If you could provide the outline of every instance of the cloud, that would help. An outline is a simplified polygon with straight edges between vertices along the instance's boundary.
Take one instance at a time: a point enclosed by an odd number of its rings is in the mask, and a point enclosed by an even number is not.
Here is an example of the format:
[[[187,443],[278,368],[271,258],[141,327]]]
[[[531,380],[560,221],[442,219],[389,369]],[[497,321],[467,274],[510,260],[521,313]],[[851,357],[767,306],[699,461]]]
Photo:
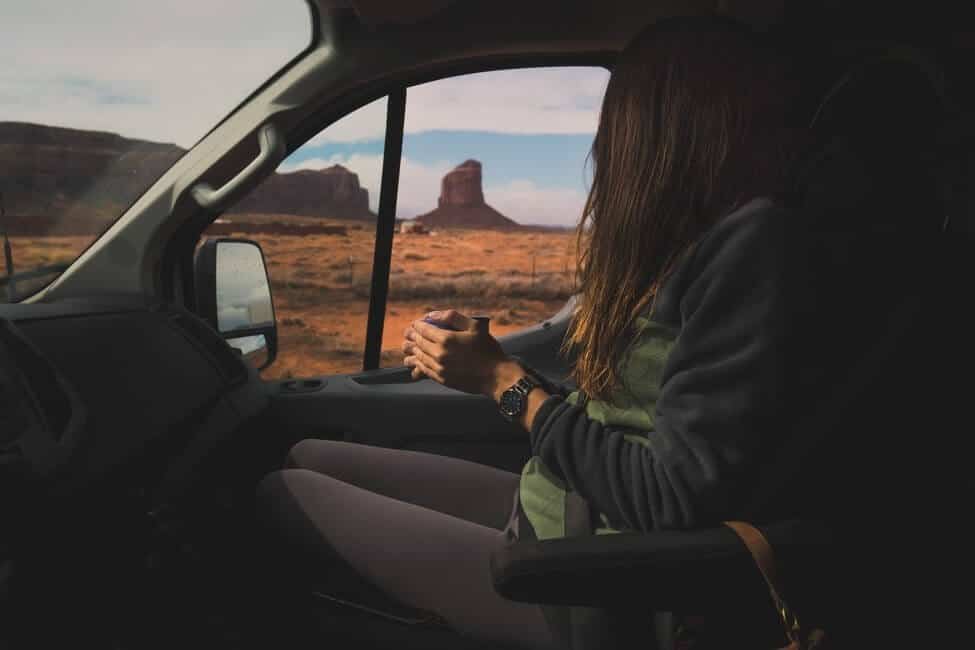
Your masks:
[[[592,67],[563,67],[559,68],[532,68],[483,72],[438,80],[408,88],[405,133],[419,133],[433,130],[480,131],[515,134],[591,134],[595,132],[600,104],[609,75],[608,70]],[[334,123],[309,142],[314,145],[330,142],[350,142],[383,138],[385,130],[385,97],[366,106]]]
[[[263,82],[310,43],[311,26],[307,6],[300,0],[269,3],[258,0],[172,0],[164,7],[152,3],[90,0],[74,3],[0,2],[0,24],[4,25],[3,58],[8,64],[0,75],[0,101],[5,119],[115,132],[130,137],[191,146]]]
[[[515,133],[591,134],[595,132],[599,105],[609,73],[603,68],[569,68],[542,68],[492,71],[439,80],[410,88],[407,97],[406,132],[411,133],[433,130],[470,130]]]
[[[387,98],[383,97],[354,111],[330,125],[303,146],[314,146],[329,142],[360,142],[366,140],[383,140],[385,135]]]
[[[484,188],[485,200],[503,214],[522,224],[553,226],[574,226],[580,220],[586,196],[582,191],[565,188],[540,188],[529,180],[511,182],[503,186]]]
[[[304,0],[170,0],[165,7],[155,3],[96,0],[70,3],[0,2],[0,25],[4,25],[3,58],[8,63],[0,74],[0,99],[4,119],[116,132],[129,137],[191,146],[310,42],[311,20]],[[491,71],[439,80],[409,88],[406,121],[407,134],[436,130],[476,130],[504,133],[592,133],[608,75],[605,69],[575,67]],[[311,142],[355,142],[382,137],[385,127],[385,98],[348,115],[314,138]]]

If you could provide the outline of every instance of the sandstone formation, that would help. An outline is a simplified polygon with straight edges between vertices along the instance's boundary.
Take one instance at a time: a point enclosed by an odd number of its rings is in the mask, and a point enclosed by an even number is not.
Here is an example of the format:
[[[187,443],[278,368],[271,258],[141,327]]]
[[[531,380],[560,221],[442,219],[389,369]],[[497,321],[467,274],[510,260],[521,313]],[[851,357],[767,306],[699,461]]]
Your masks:
[[[482,185],[482,164],[475,160],[467,160],[446,174],[442,180],[438,207],[432,211],[416,217],[417,221],[431,228],[449,227],[466,228],[482,228],[507,229],[520,227],[516,222],[503,215],[485,202]]]
[[[183,154],[184,150],[177,146],[124,138],[116,134],[3,121],[0,125],[0,187],[7,213],[15,225],[22,224],[29,229],[43,221],[48,227],[65,234],[98,232],[120,214],[150,185]],[[30,223],[34,217],[40,220],[35,224]]]
[[[329,217],[343,219],[371,218],[375,216],[369,209],[368,190],[360,186],[358,175],[338,164],[321,170],[303,170],[287,173],[277,173],[268,178],[231,210],[236,213],[263,213]]]
[[[458,166],[444,176],[441,183],[441,194],[438,200],[438,207],[451,206],[476,206],[485,204],[482,186],[482,164],[475,160],[469,159]]]

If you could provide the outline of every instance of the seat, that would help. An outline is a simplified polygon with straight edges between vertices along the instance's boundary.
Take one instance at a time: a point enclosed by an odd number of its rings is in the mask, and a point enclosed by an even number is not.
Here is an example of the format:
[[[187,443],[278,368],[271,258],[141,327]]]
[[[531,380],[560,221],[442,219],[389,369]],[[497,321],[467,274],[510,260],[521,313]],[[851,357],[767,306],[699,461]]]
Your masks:
[[[740,514],[762,530],[773,546],[787,599],[805,622],[823,626],[839,647],[851,647],[862,633],[875,640],[907,619],[917,602],[897,602],[904,590],[884,586],[886,576],[924,577],[925,569],[915,554],[931,550],[931,535],[910,516],[924,511],[923,498],[896,477],[913,462],[909,440],[929,424],[934,431],[952,421],[930,357],[916,342],[944,337],[936,343],[949,346],[959,332],[944,330],[933,316],[944,314],[943,294],[930,290],[944,271],[946,241],[972,222],[964,200],[944,200],[930,166],[931,125],[943,109],[939,92],[916,67],[900,58],[859,66],[839,80],[816,115],[819,146],[801,169],[797,198],[798,206],[826,229],[854,227],[857,233],[848,252],[854,257],[861,253],[862,291],[850,293],[876,308],[876,320],[860,328],[860,341],[847,345],[852,360],[811,412],[796,414],[797,429],[774,463],[761,472],[752,502]],[[490,566],[496,591],[510,600],[569,607],[566,648],[625,647],[675,648],[670,613],[703,615],[716,637],[703,639],[693,648],[728,647],[773,648],[783,644],[784,635],[766,586],[748,550],[730,529],[719,527],[699,530],[629,533],[514,543],[495,552]],[[866,479],[856,506],[843,510],[841,489],[829,500],[824,498],[838,466],[846,487],[855,484],[857,472],[879,475],[875,484]],[[855,454],[845,463],[823,456],[832,446],[825,443],[841,435],[854,436]],[[926,476],[910,475],[910,481],[931,481],[940,470],[930,466]],[[913,98],[898,105],[903,111],[888,110],[892,96]],[[901,268],[887,278],[881,263],[894,270],[899,257]],[[605,627],[615,625],[625,631],[606,635]],[[944,223],[953,223],[955,230],[943,232]],[[958,212],[945,222],[946,209]]]

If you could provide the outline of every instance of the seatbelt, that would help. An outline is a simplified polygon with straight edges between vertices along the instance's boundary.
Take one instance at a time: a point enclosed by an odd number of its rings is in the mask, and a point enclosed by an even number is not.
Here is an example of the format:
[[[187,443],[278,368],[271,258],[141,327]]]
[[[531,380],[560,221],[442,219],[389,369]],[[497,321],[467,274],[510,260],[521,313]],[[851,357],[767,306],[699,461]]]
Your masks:
[[[821,643],[825,635],[821,629],[813,629],[808,634],[803,631],[797,617],[780,595],[782,590],[779,584],[773,550],[765,536],[756,528],[750,524],[740,521],[726,521],[723,523],[736,534],[748,550],[768,587],[771,598],[782,622],[785,635],[790,643],[781,650],[811,650]]]

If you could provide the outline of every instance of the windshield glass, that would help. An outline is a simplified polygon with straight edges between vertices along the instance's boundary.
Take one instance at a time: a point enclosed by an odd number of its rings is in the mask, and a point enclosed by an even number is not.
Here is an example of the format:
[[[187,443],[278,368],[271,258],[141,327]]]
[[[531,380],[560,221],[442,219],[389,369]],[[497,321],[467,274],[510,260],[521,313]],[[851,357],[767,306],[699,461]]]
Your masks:
[[[74,4],[13,0],[0,3],[0,208],[0,303],[21,300],[50,283],[195,143],[248,96],[310,44],[313,32],[310,9],[304,0],[171,0],[165,3],[88,0]]]

